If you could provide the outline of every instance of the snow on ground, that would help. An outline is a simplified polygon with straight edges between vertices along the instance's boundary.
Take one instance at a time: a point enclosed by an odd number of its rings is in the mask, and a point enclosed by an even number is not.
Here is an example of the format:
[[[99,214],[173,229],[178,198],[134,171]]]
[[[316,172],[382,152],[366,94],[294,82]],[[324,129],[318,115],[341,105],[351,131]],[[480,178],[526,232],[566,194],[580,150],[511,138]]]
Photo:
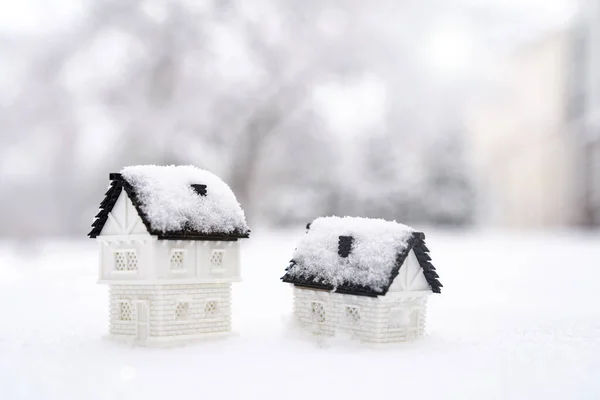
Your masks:
[[[0,247],[0,399],[178,399],[307,399],[366,399],[370,398],[459,399],[600,399],[600,237],[568,234],[528,236],[501,234],[430,232],[427,240],[444,286],[443,294],[433,296],[429,304],[428,336],[419,342],[386,346],[364,346],[348,340],[323,341],[309,340],[291,328],[291,289],[278,281],[291,257],[297,240],[305,231],[256,234],[244,244],[243,270],[245,281],[234,286],[234,336],[226,339],[214,339],[172,349],[136,348],[110,341],[105,337],[108,324],[108,287],[95,284],[97,265],[94,241],[42,243],[36,251],[3,243]]]

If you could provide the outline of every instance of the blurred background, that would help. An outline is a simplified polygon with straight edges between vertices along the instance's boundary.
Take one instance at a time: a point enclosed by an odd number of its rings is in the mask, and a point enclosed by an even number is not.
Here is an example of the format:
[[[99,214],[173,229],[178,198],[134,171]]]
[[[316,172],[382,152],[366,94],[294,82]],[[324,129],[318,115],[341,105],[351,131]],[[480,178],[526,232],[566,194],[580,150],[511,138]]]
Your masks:
[[[215,172],[229,183],[246,211],[251,225],[302,226],[317,216],[334,214],[379,217],[415,224],[533,229],[589,228],[600,225],[600,0],[379,0],[365,1],[301,0],[86,0],[1,0],[0,13],[0,236],[25,239],[35,236],[84,236],[108,185],[108,174],[131,164],[192,164]]]

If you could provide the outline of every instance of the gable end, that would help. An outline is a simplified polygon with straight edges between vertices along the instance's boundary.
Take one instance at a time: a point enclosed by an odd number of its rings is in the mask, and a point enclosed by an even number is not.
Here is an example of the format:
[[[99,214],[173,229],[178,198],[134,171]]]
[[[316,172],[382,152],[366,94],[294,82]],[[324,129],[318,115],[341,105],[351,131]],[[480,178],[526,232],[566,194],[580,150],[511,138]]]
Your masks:
[[[87,234],[91,238],[96,238],[101,232],[108,219],[110,212],[116,203],[120,195],[122,190],[122,186],[119,182],[115,181],[111,181],[110,187],[105,194],[105,198],[103,200],[100,205],[99,210],[92,225],[92,230]]]
[[[392,272],[390,282],[386,289],[386,294],[391,285],[398,275],[402,266],[405,262],[412,249],[423,271],[425,278],[433,293],[441,293],[441,288],[443,287],[439,280],[439,276],[436,271],[435,267],[431,263],[431,258],[429,255],[429,250],[425,244],[425,234],[417,231],[409,241],[409,245],[404,252],[398,254],[396,265]]]
[[[413,249],[419,263],[423,270],[424,275],[433,292],[436,293],[441,293],[441,289],[443,286],[439,280],[439,276],[436,271],[435,267],[431,263],[431,258],[429,255],[429,250],[425,244],[423,235],[416,243]]]
[[[122,191],[124,190],[141,219],[147,231],[150,233],[150,227],[141,210],[133,191],[122,178],[120,174],[110,173],[111,184],[105,195],[105,197],[101,203],[99,213],[95,216],[96,220],[91,224],[93,229],[87,234],[91,238],[95,238],[100,235],[109,217],[109,214],[117,202]]]

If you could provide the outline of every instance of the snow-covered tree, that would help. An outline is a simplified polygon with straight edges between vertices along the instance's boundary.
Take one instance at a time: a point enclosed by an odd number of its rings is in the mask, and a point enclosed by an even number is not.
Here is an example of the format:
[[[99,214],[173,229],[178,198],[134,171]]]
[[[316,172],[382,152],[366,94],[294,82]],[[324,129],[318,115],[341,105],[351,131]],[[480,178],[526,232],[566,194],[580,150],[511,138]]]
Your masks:
[[[450,131],[439,135],[429,148],[430,153],[426,178],[424,182],[425,190],[424,204],[426,204],[427,218],[431,222],[441,224],[462,225],[472,222],[475,204],[475,195],[467,160],[464,152],[461,134],[457,131]]]

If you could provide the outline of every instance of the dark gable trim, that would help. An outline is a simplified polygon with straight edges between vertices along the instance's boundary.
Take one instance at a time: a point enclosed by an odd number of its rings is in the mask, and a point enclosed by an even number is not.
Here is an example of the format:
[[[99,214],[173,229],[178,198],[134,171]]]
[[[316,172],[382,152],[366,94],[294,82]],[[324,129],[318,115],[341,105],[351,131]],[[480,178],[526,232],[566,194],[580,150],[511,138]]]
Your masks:
[[[335,288],[335,292],[345,294],[372,297],[382,296],[386,295],[393,282],[398,275],[411,250],[414,250],[420,264],[423,269],[426,280],[434,293],[441,293],[441,284],[438,279],[439,277],[434,267],[430,261],[431,259],[428,254],[429,251],[425,244],[425,235],[420,232],[415,232],[408,242],[408,246],[401,252],[397,256],[395,266],[391,272],[389,280],[386,286],[382,290],[377,291],[365,286],[346,284]],[[314,277],[305,277],[299,278],[290,276],[286,273],[281,279],[284,282],[293,284],[296,286],[313,289],[333,291],[333,286],[315,282]],[[286,271],[292,266],[297,263],[293,259]]]
[[[100,209],[98,213],[95,217],[96,218],[92,224],[92,230],[87,234],[91,238],[96,238],[101,232],[108,218],[108,215],[114,206],[122,190],[122,184],[118,181],[112,180],[110,186],[108,190],[105,194],[105,198],[103,200],[100,205]]]
[[[201,232],[191,230],[171,231],[164,232],[151,229],[149,220],[143,210],[136,194],[132,186],[126,181],[122,177],[121,173],[111,173],[109,177],[111,181],[111,185],[105,196],[100,206],[100,210],[92,226],[92,231],[87,235],[91,238],[96,238],[101,232],[108,218],[108,215],[114,206],[122,190],[124,189],[145,226],[149,234],[157,236],[160,240],[196,240],[219,241],[236,241],[241,238],[249,238],[249,231],[245,233],[237,231],[230,233],[224,233],[216,232],[208,234]]]
[[[429,254],[429,250],[425,243],[425,235],[421,232],[413,249],[417,259],[424,272],[424,275],[433,292],[436,293],[441,293],[441,289],[443,286],[439,280],[439,276],[436,271],[436,269],[431,263],[431,258]]]

